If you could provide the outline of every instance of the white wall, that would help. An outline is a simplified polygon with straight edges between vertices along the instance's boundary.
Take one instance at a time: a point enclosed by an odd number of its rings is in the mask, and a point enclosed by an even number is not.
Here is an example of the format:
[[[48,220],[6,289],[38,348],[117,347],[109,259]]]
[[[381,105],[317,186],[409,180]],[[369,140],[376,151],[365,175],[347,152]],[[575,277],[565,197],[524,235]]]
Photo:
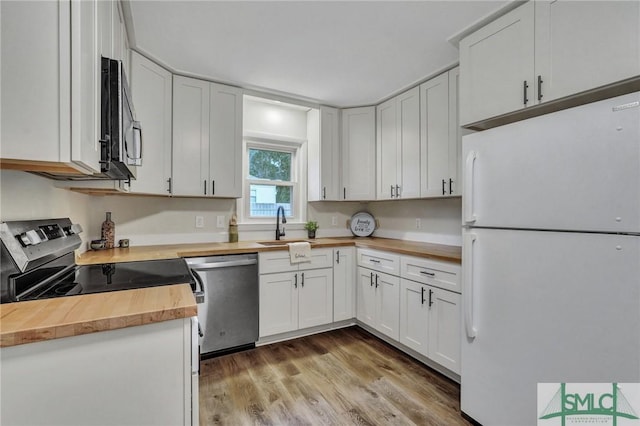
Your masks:
[[[320,226],[316,236],[322,237],[350,236],[351,232],[346,228],[346,223],[355,212],[366,211],[372,214],[377,220],[380,226],[374,233],[374,237],[393,238],[453,245],[461,245],[461,198],[447,199],[404,200],[363,202],[317,202],[309,203],[308,214],[309,220],[317,220]],[[416,229],[416,218],[420,219],[420,229]],[[332,225],[332,220],[335,216],[337,225]]]
[[[30,219],[43,219],[57,217],[70,217],[74,223],[79,223],[85,231],[81,235],[83,241],[89,241],[90,219],[91,201],[94,197],[72,192],[54,187],[52,180],[21,171],[0,170],[0,221]]]
[[[245,132],[253,132],[272,135],[276,135],[299,139],[307,139],[307,116],[305,110],[256,101],[245,98],[244,102],[243,123],[243,128]]]

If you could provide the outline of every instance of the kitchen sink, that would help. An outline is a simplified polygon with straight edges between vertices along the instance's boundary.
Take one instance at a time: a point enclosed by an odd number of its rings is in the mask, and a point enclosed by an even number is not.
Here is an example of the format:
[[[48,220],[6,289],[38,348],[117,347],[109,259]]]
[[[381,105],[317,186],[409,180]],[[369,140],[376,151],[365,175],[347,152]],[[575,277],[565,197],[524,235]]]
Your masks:
[[[271,240],[269,241],[258,241],[257,244],[269,247],[272,247],[285,246],[290,243],[299,242],[309,242],[312,246],[316,243],[315,241],[303,240]]]

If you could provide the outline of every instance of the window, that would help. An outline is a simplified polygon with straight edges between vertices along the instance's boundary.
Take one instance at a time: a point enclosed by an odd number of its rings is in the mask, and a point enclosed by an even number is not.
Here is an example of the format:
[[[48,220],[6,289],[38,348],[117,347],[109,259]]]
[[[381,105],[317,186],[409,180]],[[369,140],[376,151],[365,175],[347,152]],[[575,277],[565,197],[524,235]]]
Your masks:
[[[249,177],[249,192],[250,196],[249,217],[275,217],[278,207],[283,207],[286,217],[292,217],[292,207],[294,199],[294,188],[295,184],[292,180],[292,152],[287,152],[254,148],[248,148]]]
[[[304,150],[302,142],[281,141],[262,138],[245,138],[244,168],[245,172],[245,188],[241,216],[244,223],[267,223],[271,225],[279,207],[283,207],[287,220],[294,222],[303,222],[305,217],[306,193],[303,185],[306,161],[302,161]]]

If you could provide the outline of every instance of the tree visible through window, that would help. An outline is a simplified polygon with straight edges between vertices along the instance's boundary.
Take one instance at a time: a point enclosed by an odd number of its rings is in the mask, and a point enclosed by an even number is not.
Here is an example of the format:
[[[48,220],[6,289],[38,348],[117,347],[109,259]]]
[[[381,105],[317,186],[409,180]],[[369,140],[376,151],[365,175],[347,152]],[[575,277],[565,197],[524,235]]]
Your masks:
[[[262,217],[275,216],[279,206],[283,207],[287,217],[292,217],[293,194],[292,169],[292,153],[290,152],[251,148],[249,148],[249,165],[250,217]]]

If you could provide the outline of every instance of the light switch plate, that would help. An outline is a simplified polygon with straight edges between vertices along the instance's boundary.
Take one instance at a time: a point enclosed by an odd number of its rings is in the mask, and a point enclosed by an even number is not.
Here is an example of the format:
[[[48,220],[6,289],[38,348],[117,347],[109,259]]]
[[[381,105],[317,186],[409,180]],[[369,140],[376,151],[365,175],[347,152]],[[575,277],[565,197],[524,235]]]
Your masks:
[[[204,217],[202,216],[195,216],[195,227],[198,228],[203,228],[204,226]]]
[[[219,228],[224,228],[225,226],[225,216],[223,215],[218,215],[217,218],[216,226]]]

